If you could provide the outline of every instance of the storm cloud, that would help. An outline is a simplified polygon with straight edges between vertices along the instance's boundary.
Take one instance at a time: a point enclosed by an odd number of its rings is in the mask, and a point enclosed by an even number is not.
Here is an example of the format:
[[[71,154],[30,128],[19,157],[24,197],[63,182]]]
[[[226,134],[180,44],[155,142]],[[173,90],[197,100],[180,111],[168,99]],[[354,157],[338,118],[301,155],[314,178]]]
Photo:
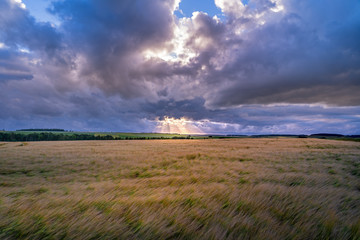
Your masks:
[[[80,130],[125,131],[153,131],[156,126],[156,121],[165,117],[187,118],[205,132],[218,133],[309,133],[322,131],[352,134],[359,133],[360,121],[360,4],[357,0],[312,1],[278,0],[215,0],[214,4],[221,10],[223,16],[211,16],[204,12],[194,12],[191,17],[177,17],[173,12],[179,9],[180,0],[126,0],[122,1],[106,0],[56,0],[49,4],[48,11],[59,20],[57,24],[38,21],[20,0],[3,0],[0,4],[0,128],[12,129],[43,126]]]

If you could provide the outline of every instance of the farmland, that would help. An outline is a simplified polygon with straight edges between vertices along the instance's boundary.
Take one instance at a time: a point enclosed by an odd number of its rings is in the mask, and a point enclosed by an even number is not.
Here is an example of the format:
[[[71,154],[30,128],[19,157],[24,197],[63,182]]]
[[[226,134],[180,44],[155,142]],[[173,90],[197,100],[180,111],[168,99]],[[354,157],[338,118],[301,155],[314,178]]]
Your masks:
[[[24,142],[0,142],[0,239],[250,239],[360,239],[360,142],[303,138],[238,138],[234,139],[215,139],[151,140]]]

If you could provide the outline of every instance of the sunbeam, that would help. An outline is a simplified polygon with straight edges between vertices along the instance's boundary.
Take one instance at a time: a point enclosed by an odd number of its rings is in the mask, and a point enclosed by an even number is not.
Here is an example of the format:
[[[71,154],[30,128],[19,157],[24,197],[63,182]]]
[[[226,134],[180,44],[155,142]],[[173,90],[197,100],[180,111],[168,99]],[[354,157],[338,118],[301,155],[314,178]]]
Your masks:
[[[193,121],[190,120],[183,117],[179,119],[168,117],[164,117],[164,119],[162,120],[157,120],[157,124],[156,131],[162,133],[168,133],[189,134],[199,134],[203,133],[198,127],[194,125]]]

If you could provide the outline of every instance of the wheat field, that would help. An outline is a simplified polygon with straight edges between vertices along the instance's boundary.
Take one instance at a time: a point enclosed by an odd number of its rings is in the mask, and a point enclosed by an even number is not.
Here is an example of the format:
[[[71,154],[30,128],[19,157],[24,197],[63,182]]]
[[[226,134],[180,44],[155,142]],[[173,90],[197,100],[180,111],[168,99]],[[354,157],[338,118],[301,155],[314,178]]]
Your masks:
[[[278,138],[246,139],[241,139],[99,141],[0,143],[0,239],[360,239],[360,143],[343,141],[312,139]]]

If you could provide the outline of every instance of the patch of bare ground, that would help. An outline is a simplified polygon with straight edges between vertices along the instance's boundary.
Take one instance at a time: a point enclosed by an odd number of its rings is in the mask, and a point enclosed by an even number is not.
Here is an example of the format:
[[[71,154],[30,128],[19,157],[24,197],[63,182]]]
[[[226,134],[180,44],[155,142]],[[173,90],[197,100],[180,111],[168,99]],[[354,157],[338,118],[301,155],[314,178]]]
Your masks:
[[[11,143],[0,144],[0,239],[6,239],[360,239],[360,143],[313,139],[279,139],[166,140],[132,141],[90,141]]]

